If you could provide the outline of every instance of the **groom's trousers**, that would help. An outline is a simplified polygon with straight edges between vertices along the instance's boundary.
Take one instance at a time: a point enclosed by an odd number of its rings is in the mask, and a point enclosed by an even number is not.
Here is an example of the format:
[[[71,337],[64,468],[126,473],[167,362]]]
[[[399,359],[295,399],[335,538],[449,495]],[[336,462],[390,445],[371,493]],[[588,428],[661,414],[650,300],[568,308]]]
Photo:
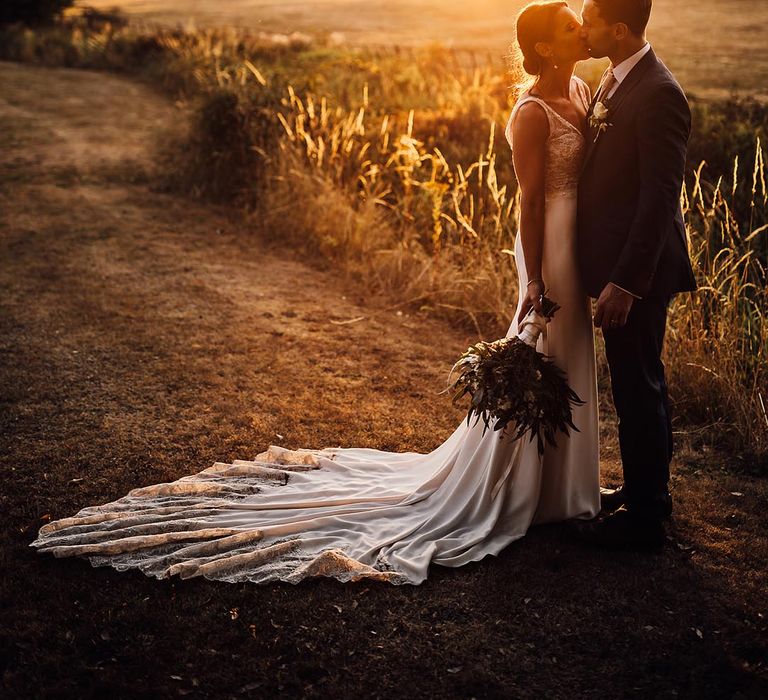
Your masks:
[[[671,415],[665,374],[661,356],[666,326],[667,311],[671,296],[663,295],[634,301],[625,327],[603,330],[607,360],[610,370],[612,393],[618,419],[618,427],[627,509],[652,517],[660,517],[660,507],[668,492],[669,466],[673,450]]]

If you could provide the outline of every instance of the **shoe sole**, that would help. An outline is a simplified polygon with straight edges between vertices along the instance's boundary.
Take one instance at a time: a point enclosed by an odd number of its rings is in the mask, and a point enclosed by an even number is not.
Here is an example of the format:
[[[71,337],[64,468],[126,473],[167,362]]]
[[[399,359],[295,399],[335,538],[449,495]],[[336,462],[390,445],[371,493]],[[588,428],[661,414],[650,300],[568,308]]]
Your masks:
[[[622,503],[614,508],[609,509],[605,508],[601,505],[600,509],[599,514],[610,514],[616,512],[620,508],[626,504]],[[673,516],[673,511],[669,511],[662,514],[662,520],[671,520]]]

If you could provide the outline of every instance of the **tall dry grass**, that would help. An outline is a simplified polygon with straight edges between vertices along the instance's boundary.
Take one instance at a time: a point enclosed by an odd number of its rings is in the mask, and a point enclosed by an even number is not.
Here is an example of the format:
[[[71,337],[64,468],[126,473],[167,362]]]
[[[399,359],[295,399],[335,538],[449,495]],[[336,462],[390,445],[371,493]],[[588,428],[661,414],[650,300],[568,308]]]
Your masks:
[[[697,294],[676,296],[670,313],[668,353],[673,384],[679,387],[677,403],[701,441],[714,447],[729,444],[742,451],[764,458],[768,447],[768,293],[766,267],[768,240],[765,208],[768,198],[763,148],[758,138],[751,168],[745,172],[740,169],[739,159],[735,158],[730,181],[722,177],[713,185],[701,179],[703,163],[696,170],[691,188],[684,188],[682,196],[692,259],[700,285]],[[740,186],[746,184],[750,195],[748,225],[740,224],[733,207]]]
[[[516,282],[511,256],[514,242],[514,193],[499,183],[494,122],[489,123],[486,148],[470,164],[450,163],[438,147],[428,148],[414,134],[414,112],[380,117],[368,114],[364,103],[356,111],[330,108],[325,98],[300,97],[291,87],[275,116],[283,127],[280,183],[285,183],[297,197],[296,182],[308,182],[299,173],[311,173],[310,187],[300,188],[302,202],[311,201],[318,182],[344,195],[345,206],[353,212],[368,212],[373,204],[381,210],[380,225],[362,228],[357,236],[328,246],[329,233],[316,233],[318,218],[335,220],[321,204],[304,235],[311,239],[323,237],[322,250],[348,263],[372,268],[371,284],[422,306],[445,311],[448,316],[470,318],[477,328],[501,327],[507,320]]]
[[[196,104],[194,125],[174,161],[176,181],[193,192],[236,203],[261,222],[265,235],[332,263],[368,291],[388,294],[395,305],[419,307],[473,327],[480,336],[493,337],[506,331],[518,295],[513,252],[516,230],[516,186],[503,131],[511,100],[508,78],[493,60],[472,58],[433,46],[419,50],[366,51],[308,44],[302,39],[255,37],[232,31],[206,30],[192,33],[164,30],[137,33],[128,28],[103,28],[95,33],[76,24],[50,33],[17,32],[0,42],[9,58],[130,71]],[[696,294],[676,296],[670,311],[666,358],[680,430],[694,446],[704,444],[748,454],[764,465],[768,451],[768,325],[766,191],[763,148],[758,137],[751,155],[737,156],[732,171],[713,180],[704,176],[703,165],[691,170],[682,196],[691,255],[701,288]]]
[[[413,135],[413,112],[402,122],[366,118],[365,110],[330,112],[324,100],[318,106],[310,96],[305,102],[291,90],[277,116],[284,129],[282,162],[291,165],[281,178],[311,211],[307,224],[298,227],[306,241],[320,236],[319,252],[363,271],[359,279],[457,319],[470,319],[480,334],[496,335],[506,329],[518,294],[512,251],[516,226],[515,188],[499,183],[494,137],[495,123],[490,125],[487,150],[466,167],[448,163],[439,148],[428,150]],[[713,186],[702,179],[700,166],[682,193],[690,251],[701,289],[695,294],[677,295],[671,307],[666,355],[678,413],[689,425],[681,430],[694,445],[730,446],[760,458],[768,448],[768,300],[766,268],[768,241],[765,206],[768,199],[762,144],[757,139],[751,171],[741,172],[736,158],[727,192],[723,177]],[[325,189],[349,193],[345,209],[353,219],[357,212],[369,212],[371,202],[387,210],[388,218],[358,226],[358,235],[350,239],[341,225],[334,234],[334,222],[341,219],[338,206],[329,209],[312,195]],[[751,194],[746,227],[735,214],[737,192],[746,185]],[[386,271],[386,285],[382,285],[380,270]],[[313,173],[309,182],[298,174]],[[293,226],[295,216],[283,220]]]

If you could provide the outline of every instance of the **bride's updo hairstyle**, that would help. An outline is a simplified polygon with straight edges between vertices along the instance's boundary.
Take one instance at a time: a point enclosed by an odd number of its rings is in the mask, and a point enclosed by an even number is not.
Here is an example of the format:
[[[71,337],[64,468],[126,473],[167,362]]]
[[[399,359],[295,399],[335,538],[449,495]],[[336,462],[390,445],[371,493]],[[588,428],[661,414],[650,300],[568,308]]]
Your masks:
[[[510,54],[511,64],[510,71],[517,84],[517,89],[522,90],[528,87],[542,72],[546,59],[536,51],[536,43],[549,41],[553,38],[554,20],[561,8],[568,7],[567,1],[559,0],[552,0],[544,2],[533,2],[524,7],[517,17],[516,24],[516,40]]]

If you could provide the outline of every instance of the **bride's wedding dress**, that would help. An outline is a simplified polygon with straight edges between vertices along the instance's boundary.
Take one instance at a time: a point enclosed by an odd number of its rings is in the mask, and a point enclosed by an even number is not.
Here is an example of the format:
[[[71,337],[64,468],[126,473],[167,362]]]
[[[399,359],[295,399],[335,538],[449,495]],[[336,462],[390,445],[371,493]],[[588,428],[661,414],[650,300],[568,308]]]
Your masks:
[[[522,536],[533,524],[594,517],[599,509],[598,418],[595,359],[589,300],[578,279],[575,251],[576,187],[586,141],[580,132],[539,99],[523,93],[510,116],[506,134],[511,146],[511,124],[519,107],[530,100],[541,104],[549,119],[546,172],[546,204],[543,273],[551,297],[562,306],[536,345],[567,373],[570,385],[586,403],[574,409],[573,419],[580,432],[558,436],[557,448],[547,445],[542,457],[528,437],[515,441],[490,429],[483,436],[483,422],[463,421],[445,441],[429,453],[393,453],[363,447],[288,450],[274,445],[251,460],[221,463],[172,483],[140,487],[112,503],[84,508],[75,517],[54,521],[42,527],[32,546],[59,557],[86,556],[95,565],[109,565],[121,570],[136,568],[157,578],[202,576],[216,580],[264,582],[279,580],[295,583],[309,576],[329,576],[343,581],[369,577],[398,584],[423,582],[431,563],[454,567],[497,553]],[[527,282],[519,234],[515,248],[521,290]],[[586,100],[586,86],[573,78],[573,97]],[[506,335],[518,333],[515,319]]]

